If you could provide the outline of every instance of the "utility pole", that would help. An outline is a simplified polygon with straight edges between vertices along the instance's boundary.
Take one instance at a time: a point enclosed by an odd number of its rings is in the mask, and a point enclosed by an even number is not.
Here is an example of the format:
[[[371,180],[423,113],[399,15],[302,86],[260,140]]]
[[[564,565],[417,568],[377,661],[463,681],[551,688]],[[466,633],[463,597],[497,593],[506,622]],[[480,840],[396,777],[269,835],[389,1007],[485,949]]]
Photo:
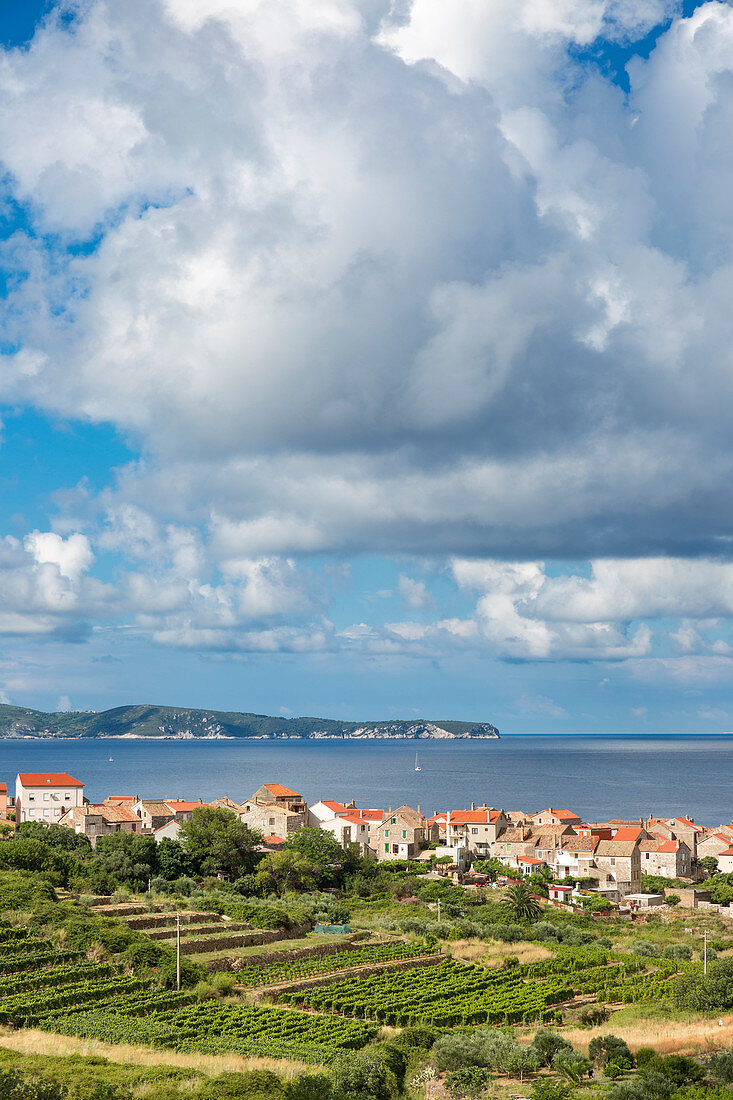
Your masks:
[[[707,953],[708,931],[709,930],[705,929],[703,934],[704,942],[703,960],[704,966],[704,975],[708,974],[707,973]]]
[[[176,911],[176,987],[180,992],[181,984],[180,962],[181,960],[181,916],[180,911]]]

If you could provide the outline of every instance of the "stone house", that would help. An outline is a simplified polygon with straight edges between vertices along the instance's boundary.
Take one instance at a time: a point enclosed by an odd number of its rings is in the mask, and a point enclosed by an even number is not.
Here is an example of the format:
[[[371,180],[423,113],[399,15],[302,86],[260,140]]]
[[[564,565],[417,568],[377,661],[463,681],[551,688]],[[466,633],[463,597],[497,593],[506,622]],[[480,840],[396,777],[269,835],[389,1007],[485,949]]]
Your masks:
[[[620,897],[624,897],[627,893],[639,893],[641,889],[641,866],[639,841],[621,840],[599,840],[594,855],[595,866],[601,873],[598,884],[607,888],[615,887]]]
[[[684,817],[676,817],[669,819],[657,819],[651,818],[646,821],[645,826],[649,832],[663,835],[669,839],[684,841],[690,851],[693,860],[697,859],[697,839],[704,834],[704,830],[691,819]]]
[[[498,836],[511,825],[509,821],[501,809],[484,806],[477,808],[474,803],[469,811],[451,811],[447,814],[445,828],[445,843],[451,847],[463,847],[475,856],[488,858],[493,855]]]
[[[571,835],[566,833],[556,838],[556,847],[547,848],[544,839],[538,844],[535,853],[538,857],[542,857],[552,869],[557,879],[563,879],[569,876],[575,878],[595,878],[595,856],[601,841],[599,837]]]
[[[77,834],[87,836],[94,847],[98,836],[121,832],[131,834],[140,834],[143,830],[143,824],[140,818],[130,809],[124,806],[112,806],[105,803],[99,804],[87,804],[71,808],[63,814],[58,823],[74,830]]]
[[[308,824],[308,806],[302,795],[280,784],[264,784],[243,804],[240,814],[240,820],[250,828],[261,832],[267,836],[273,835],[286,839],[292,833]]]
[[[684,841],[671,840],[664,837],[657,836],[652,838],[642,839],[639,843],[641,866],[641,874],[659,875],[668,878],[685,877],[691,876],[691,856],[690,849]]]
[[[536,826],[557,825],[573,826],[581,824],[582,820],[579,815],[566,809],[556,809],[551,807],[546,810],[540,812],[530,817],[530,822]]]
[[[293,813],[301,815],[303,819],[302,824],[306,825],[308,821],[308,807],[306,802],[300,794],[280,784],[273,783],[261,786],[244,804],[244,812],[249,813],[257,807],[266,806],[281,806]]]
[[[427,837],[427,819],[422,813],[408,806],[404,805],[387,814],[376,830],[376,852],[378,861],[394,859],[413,859],[418,855]]]
[[[723,831],[707,832],[704,838],[697,841],[697,856],[698,860],[702,859],[708,856],[716,858],[724,851],[733,844],[733,831],[729,834]]]
[[[175,819],[175,814],[166,801],[162,799],[140,799],[132,806],[133,811],[140,819],[146,831],[153,832],[170,821]]]

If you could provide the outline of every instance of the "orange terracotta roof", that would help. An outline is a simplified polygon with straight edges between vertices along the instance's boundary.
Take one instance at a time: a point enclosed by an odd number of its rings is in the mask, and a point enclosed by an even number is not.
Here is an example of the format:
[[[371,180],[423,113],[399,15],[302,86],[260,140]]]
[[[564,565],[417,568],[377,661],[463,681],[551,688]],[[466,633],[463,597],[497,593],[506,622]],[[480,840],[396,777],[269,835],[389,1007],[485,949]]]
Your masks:
[[[298,793],[280,784],[264,784],[264,787],[277,797],[295,797],[300,799],[302,796]]]
[[[359,809],[358,812],[360,816],[366,820],[382,822],[381,821],[384,815],[384,811],[379,809]]]
[[[43,785],[66,787],[83,787],[84,783],[76,779],[65,773],[61,772],[59,773],[19,773],[19,778],[21,783],[24,787],[35,786],[45,786]]]
[[[335,813],[342,813],[346,811],[346,807],[342,804],[336,801],[322,800],[322,805],[326,807]]]
[[[263,837],[263,839],[265,844],[272,845],[283,845],[287,842],[285,839],[274,834]]]
[[[617,841],[633,841],[638,839],[642,830],[634,827],[619,827],[615,833],[613,839]]]
[[[176,812],[183,812],[199,808],[204,804],[200,801],[167,800],[166,800],[165,805],[166,805]]]
[[[532,864],[543,864],[545,861],[538,858],[532,857],[518,857],[518,862]]]
[[[7,793],[7,784],[5,783],[0,783],[0,793]]]
[[[489,823],[489,810],[460,811],[451,812],[450,819],[450,824]]]

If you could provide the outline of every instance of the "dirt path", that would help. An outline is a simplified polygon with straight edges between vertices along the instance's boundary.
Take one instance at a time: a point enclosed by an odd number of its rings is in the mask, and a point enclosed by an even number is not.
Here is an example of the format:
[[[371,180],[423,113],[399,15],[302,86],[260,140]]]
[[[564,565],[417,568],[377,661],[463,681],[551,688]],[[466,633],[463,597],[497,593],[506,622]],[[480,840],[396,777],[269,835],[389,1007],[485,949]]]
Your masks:
[[[0,1046],[24,1054],[38,1054],[52,1056],[102,1056],[115,1063],[142,1066],[170,1066],[190,1069],[213,1076],[229,1071],[241,1071],[257,1068],[265,1068],[289,1077],[315,1067],[302,1063],[272,1058],[226,1055],[183,1054],[168,1050],[156,1050],[147,1047],[121,1044],[110,1044],[99,1041],[49,1033],[34,1029],[15,1030],[0,1026]]]

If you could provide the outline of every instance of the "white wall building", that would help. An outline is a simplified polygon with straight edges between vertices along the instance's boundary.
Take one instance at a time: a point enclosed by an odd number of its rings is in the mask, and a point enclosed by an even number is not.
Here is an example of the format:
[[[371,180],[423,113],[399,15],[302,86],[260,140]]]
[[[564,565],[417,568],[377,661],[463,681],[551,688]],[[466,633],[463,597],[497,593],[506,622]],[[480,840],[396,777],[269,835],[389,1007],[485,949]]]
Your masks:
[[[16,822],[35,821],[47,824],[58,823],[61,816],[70,809],[83,806],[84,784],[66,773],[19,773],[16,780]]]

